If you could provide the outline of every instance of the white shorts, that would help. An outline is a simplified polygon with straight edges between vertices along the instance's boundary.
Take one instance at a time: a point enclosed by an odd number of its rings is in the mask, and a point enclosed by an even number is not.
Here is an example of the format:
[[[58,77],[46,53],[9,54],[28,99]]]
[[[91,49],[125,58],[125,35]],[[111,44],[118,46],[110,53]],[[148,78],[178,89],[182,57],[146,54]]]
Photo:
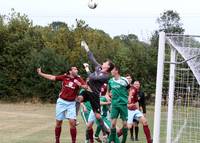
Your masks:
[[[96,120],[96,117],[93,111],[94,110],[91,110],[88,118],[88,122],[93,122],[93,124]]]
[[[66,101],[60,98],[57,99],[56,108],[56,119],[60,121],[66,119],[76,119],[76,108],[75,106],[76,102],[74,101]]]
[[[88,118],[88,122],[92,123],[96,122],[96,118],[94,113],[93,110],[91,110]],[[107,129],[110,129],[111,125],[110,119],[109,121],[107,118],[102,118],[103,121],[105,126],[106,126]],[[98,125],[98,124],[97,123],[97,125]]]
[[[128,119],[127,123],[130,124],[132,124],[134,119],[138,121],[139,121],[139,118],[143,116],[142,112],[137,109],[138,110],[128,110]]]

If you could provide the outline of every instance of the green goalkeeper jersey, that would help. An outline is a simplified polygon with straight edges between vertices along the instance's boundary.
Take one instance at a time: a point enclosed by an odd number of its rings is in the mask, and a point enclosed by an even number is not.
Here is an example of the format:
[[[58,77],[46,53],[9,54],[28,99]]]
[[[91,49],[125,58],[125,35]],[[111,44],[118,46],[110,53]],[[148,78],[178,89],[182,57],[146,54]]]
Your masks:
[[[114,77],[110,79],[108,83],[108,90],[111,92],[112,96],[112,106],[117,106],[123,104],[127,104],[128,102],[128,90],[127,88],[129,84],[128,80],[124,77],[120,77],[118,80],[114,79]]]

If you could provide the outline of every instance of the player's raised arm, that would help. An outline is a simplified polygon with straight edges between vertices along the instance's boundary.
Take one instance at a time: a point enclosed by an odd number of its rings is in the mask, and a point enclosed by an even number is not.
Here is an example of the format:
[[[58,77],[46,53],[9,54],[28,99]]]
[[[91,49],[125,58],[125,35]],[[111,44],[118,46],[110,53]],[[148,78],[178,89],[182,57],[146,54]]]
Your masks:
[[[88,46],[86,42],[85,41],[81,41],[81,47],[84,48],[88,55],[89,60],[92,61],[92,62],[95,66],[96,67],[101,65],[98,63],[93,55],[94,54],[90,51]]]
[[[89,68],[89,64],[87,63],[83,63],[83,65],[85,69],[85,70],[89,76],[91,73],[91,72]]]
[[[39,75],[44,78],[54,81],[56,80],[56,76],[48,74],[43,73],[41,70],[41,68],[38,68],[37,71],[38,75]]]

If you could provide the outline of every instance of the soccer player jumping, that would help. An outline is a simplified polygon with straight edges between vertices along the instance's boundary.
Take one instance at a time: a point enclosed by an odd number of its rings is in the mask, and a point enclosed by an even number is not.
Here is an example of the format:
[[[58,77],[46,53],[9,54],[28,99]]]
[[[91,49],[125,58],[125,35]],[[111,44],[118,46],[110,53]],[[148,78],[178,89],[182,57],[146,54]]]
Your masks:
[[[77,132],[76,127],[76,109],[75,105],[76,103],[75,99],[77,96],[80,87],[87,89],[87,85],[85,83],[78,75],[78,71],[76,67],[71,67],[67,72],[66,74],[57,76],[52,75],[43,73],[39,67],[37,70],[38,74],[42,77],[53,81],[62,81],[62,88],[60,92],[59,97],[57,100],[56,107],[56,122],[55,133],[56,143],[60,143],[60,138],[62,123],[64,119],[69,119],[70,131],[72,142],[72,143],[76,143],[76,136]]]
[[[95,66],[95,70],[93,73],[89,73],[88,79],[89,79],[88,83],[89,89],[85,91],[82,92],[82,96],[79,96],[77,100],[77,101],[82,102],[86,101],[90,101],[92,108],[93,111],[97,120],[101,126],[104,133],[108,133],[108,131],[104,124],[103,120],[102,120],[100,112],[101,112],[100,100],[100,96],[101,88],[103,85],[103,84],[108,82],[109,78],[109,74],[114,67],[114,64],[110,61],[108,60],[101,65],[97,62],[92,53],[89,49],[88,46],[85,41],[82,41],[81,43],[81,47],[83,47],[87,53],[89,58]],[[93,135],[93,130],[91,125],[87,130],[90,139],[90,143],[92,143],[94,142]]]

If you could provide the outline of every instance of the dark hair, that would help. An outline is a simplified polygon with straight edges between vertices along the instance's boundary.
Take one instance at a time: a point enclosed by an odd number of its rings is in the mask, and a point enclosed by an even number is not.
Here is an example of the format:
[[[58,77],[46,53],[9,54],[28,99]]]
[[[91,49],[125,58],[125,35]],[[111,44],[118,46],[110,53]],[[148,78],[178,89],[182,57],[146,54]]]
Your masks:
[[[115,66],[112,62],[111,60],[107,60],[109,65],[109,67],[107,71],[107,72],[111,72]]]
[[[70,66],[66,71],[67,74],[71,74],[68,72],[72,71],[72,68],[77,66]]]
[[[126,74],[126,77],[130,76],[131,78],[131,75],[130,74]]]
[[[69,73],[69,72],[73,69],[71,67],[67,69],[66,72],[68,75]]]
[[[120,75],[121,71],[119,66],[118,66],[113,67],[116,69],[114,70],[117,70]]]

